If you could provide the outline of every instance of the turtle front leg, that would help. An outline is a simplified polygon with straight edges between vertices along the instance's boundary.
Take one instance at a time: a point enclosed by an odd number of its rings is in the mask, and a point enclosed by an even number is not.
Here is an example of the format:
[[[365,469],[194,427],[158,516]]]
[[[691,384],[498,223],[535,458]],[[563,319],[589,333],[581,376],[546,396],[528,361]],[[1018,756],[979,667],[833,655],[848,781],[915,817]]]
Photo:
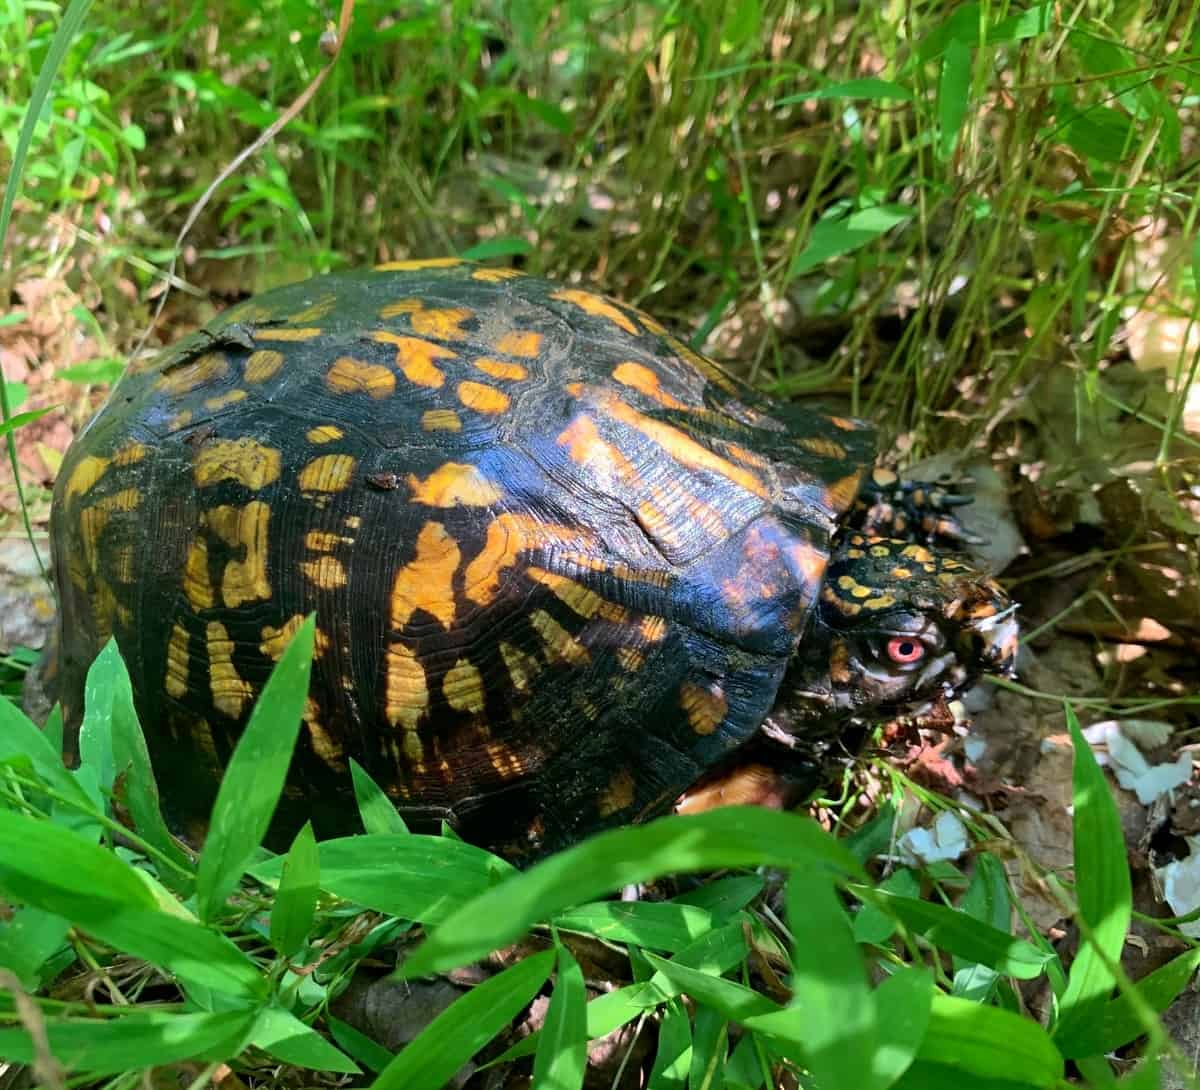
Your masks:
[[[950,481],[931,482],[903,479],[888,469],[876,468],[863,486],[849,522],[868,536],[910,540],[925,543],[940,543],[955,547],[984,544],[984,540],[970,531],[953,513],[952,509],[972,503],[974,498],[950,490]]]

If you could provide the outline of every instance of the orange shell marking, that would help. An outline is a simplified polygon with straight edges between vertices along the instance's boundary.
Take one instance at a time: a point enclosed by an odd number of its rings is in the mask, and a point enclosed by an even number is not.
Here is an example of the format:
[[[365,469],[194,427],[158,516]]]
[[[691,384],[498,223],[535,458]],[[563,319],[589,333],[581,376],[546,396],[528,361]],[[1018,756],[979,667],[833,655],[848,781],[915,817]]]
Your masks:
[[[461,554],[457,543],[440,523],[430,522],[423,526],[418,536],[415,558],[397,572],[391,593],[391,624],[393,628],[404,628],[416,611],[421,610],[435,617],[444,628],[449,629],[454,620],[456,607],[453,579],[459,566]]]
[[[412,650],[400,643],[391,643],[387,649],[385,710],[389,723],[393,726],[401,726],[408,732],[413,732],[430,705],[426,678],[423,668]],[[403,745],[405,755],[414,760],[419,760],[423,754],[419,738],[412,734],[405,738]]]
[[[668,393],[661,388],[659,377],[654,371],[635,361],[627,361],[619,364],[612,372],[612,377],[618,382],[637,391],[666,408],[684,410],[692,408]]]
[[[611,302],[596,294],[578,289],[564,289],[552,294],[550,298],[570,303],[578,307],[590,315],[608,320],[631,335],[637,335],[639,330],[630,318]]]
[[[214,439],[204,444],[195,458],[194,475],[197,487],[205,487],[224,481],[234,481],[252,490],[258,490],[278,480],[281,469],[281,455],[278,449],[267,446],[248,436],[235,439]]]
[[[496,503],[503,498],[503,492],[495,485],[484,477],[476,466],[451,462],[439,467],[423,481],[411,474],[408,480],[415,501],[428,506],[443,508],[459,506],[468,507],[483,507]]]
[[[256,329],[254,334],[255,340],[282,342],[301,342],[314,339],[320,336],[323,331],[318,327],[298,327],[296,328],[262,328]]]
[[[479,357],[474,362],[474,366],[479,370],[495,378],[514,380],[522,380],[528,377],[527,369],[521,364],[507,361],[497,360],[487,357]]]
[[[283,353],[277,350],[267,349],[261,349],[252,353],[247,359],[244,366],[244,377],[246,382],[254,384],[265,382],[276,374],[282,366],[284,359]]]
[[[464,264],[463,259],[452,257],[439,257],[441,258],[409,259],[382,263],[374,266],[375,270],[380,272],[399,271],[413,271],[427,269],[445,268],[458,266]]]
[[[569,457],[579,465],[597,474],[614,475],[626,484],[636,483],[639,479],[636,469],[620,450],[603,439],[591,418],[582,414],[575,417],[556,439],[557,445],[566,447]]]
[[[432,361],[458,358],[456,353],[451,350],[421,339],[399,335],[386,331],[378,331],[371,334],[371,339],[377,342],[394,346],[397,352],[396,365],[410,382],[429,388],[440,388],[445,382],[445,375]]]
[[[471,275],[475,281],[494,283],[524,277],[524,273],[517,269],[498,267],[476,269]]]
[[[459,399],[464,406],[488,414],[497,414],[505,412],[509,408],[510,400],[507,394],[488,385],[464,380],[458,384],[457,391]]]
[[[357,462],[352,456],[344,454],[318,456],[305,465],[298,475],[298,482],[302,490],[307,491],[334,493],[345,490],[349,485]]]
[[[488,525],[487,536],[483,549],[467,566],[465,574],[465,596],[478,605],[488,605],[498,593],[502,572],[514,564],[522,553],[542,547],[566,545],[586,551],[589,542],[585,532],[568,527],[545,523],[530,517],[506,512],[497,516]]]
[[[325,383],[331,389],[340,393],[362,392],[377,400],[391,395],[395,388],[395,375],[385,366],[363,362],[343,355],[336,360],[325,375]]]
[[[175,395],[187,393],[206,383],[225,377],[229,371],[229,363],[221,353],[207,353],[189,362],[172,368],[160,375],[157,381],[157,386],[168,393]]]
[[[421,420],[421,426],[424,431],[433,431],[442,430],[456,432],[460,431],[462,426],[461,420],[456,411],[448,409],[431,409],[423,413]]]
[[[729,705],[722,690],[716,686],[706,686],[686,681],[680,688],[680,704],[694,732],[700,735],[712,735],[725,717]]]
[[[495,351],[501,354],[526,358],[535,358],[541,349],[542,334],[534,331],[525,331],[513,330],[505,333],[499,337],[495,343]]]

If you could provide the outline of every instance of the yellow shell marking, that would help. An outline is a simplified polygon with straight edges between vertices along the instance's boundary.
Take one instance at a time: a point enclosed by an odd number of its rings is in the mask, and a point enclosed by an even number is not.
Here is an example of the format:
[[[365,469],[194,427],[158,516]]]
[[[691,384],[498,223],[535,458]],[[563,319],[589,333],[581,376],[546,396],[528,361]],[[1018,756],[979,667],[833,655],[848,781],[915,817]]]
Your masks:
[[[399,271],[410,271],[454,267],[464,264],[463,259],[452,257],[438,257],[440,258],[409,259],[387,262],[375,265],[375,270],[380,272]]]
[[[156,384],[158,388],[172,395],[179,395],[187,393],[203,385],[227,376],[230,367],[225,356],[219,353],[206,353],[189,362],[172,368],[160,375]]]
[[[119,467],[125,467],[141,462],[149,451],[147,446],[135,440],[131,440],[119,448],[112,457],[112,464]]]
[[[230,607],[237,607],[247,602],[269,600],[272,594],[266,571],[270,506],[262,501],[253,501],[243,507],[222,505],[208,511],[205,517],[209,526],[228,546],[245,548],[244,560],[228,560],[223,573],[221,589],[223,604]]]
[[[587,552],[588,536],[582,531],[568,527],[545,523],[533,518],[506,512],[495,517],[488,525],[486,540],[482,550],[466,567],[464,586],[466,598],[480,605],[488,605],[498,593],[502,572],[514,564],[522,552],[539,547],[568,545]]]
[[[259,646],[261,653],[277,662],[282,656],[287,647],[304,621],[304,617],[298,613],[291,617],[279,628],[269,625],[263,626],[261,630],[262,641]],[[313,658],[319,658],[329,647],[329,638],[319,627],[315,633]]]
[[[325,382],[330,389],[340,393],[365,393],[378,401],[394,393],[396,382],[394,373],[385,366],[363,362],[343,355],[337,359],[326,373]]]
[[[627,769],[620,769],[611,779],[597,801],[597,809],[601,817],[608,817],[631,806],[635,800],[636,786],[632,773]]]
[[[291,343],[308,341],[319,337],[323,331],[318,327],[296,327],[294,328],[257,328],[254,333],[255,340],[262,341],[287,342]]]
[[[252,490],[258,490],[278,480],[281,468],[280,450],[264,445],[249,436],[236,439],[214,439],[204,444],[197,453],[194,464],[194,474],[197,487],[206,487],[224,481],[234,481]]]
[[[244,377],[246,382],[253,384],[259,384],[265,382],[274,376],[282,367],[284,360],[284,356],[282,352],[272,349],[260,349],[253,352],[247,359],[244,366]]]
[[[621,647],[616,650],[616,656],[623,669],[629,672],[635,672],[641,669],[645,661],[645,656],[642,652],[632,648]]]
[[[721,368],[715,362],[696,352],[676,337],[666,335],[665,342],[675,353],[719,388],[730,394],[737,395],[739,391],[737,383]]]
[[[428,522],[422,528],[418,536],[415,558],[396,572],[391,595],[391,627],[402,629],[417,610],[422,610],[436,618],[444,628],[449,629],[455,617],[456,605],[453,581],[461,556],[458,544],[441,523]]]
[[[288,323],[297,323],[317,321],[325,317],[333,311],[338,303],[335,295],[328,295],[317,300],[308,306],[289,315],[287,319]]]
[[[862,603],[864,608],[874,610],[889,608],[897,603],[894,596],[888,594],[884,594],[877,597],[868,599]]]
[[[526,358],[536,358],[541,348],[542,334],[534,331],[521,331],[515,330],[504,333],[495,341],[495,351],[501,354]]]
[[[640,626],[642,637],[647,643],[656,643],[661,641],[666,635],[667,624],[665,618],[660,616],[648,615],[642,619]]]
[[[93,455],[89,455],[80,460],[73,470],[67,482],[66,495],[68,499],[85,494],[104,476],[110,466],[110,459]]]
[[[431,409],[423,413],[421,420],[422,429],[427,432],[440,430],[456,432],[460,431],[462,426],[461,420],[456,411],[448,409]]]
[[[482,677],[477,668],[468,660],[460,658],[445,676],[442,687],[444,696],[451,707],[459,711],[478,713],[485,709],[485,692]]]
[[[307,579],[320,589],[325,590],[334,590],[346,585],[347,577],[344,566],[338,559],[324,553],[315,560],[303,562],[299,565],[301,571]]]
[[[586,648],[581,644],[547,612],[539,609],[532,612],[529,618],[530,624],[544,642],[548,656],[560,659],[572,666],[584,665],[590,661],[590,656]]]
[[[681,410],[692,408],[662,389],[659,377],[654,371],[635,361],[627,361],[619,364],[612,372],[612,377],[619,383],[637,391],[666,408]]]
[[[247,398],[247,391],[236,389],[212,398],[206,399],[204,403],[206,409],[212,412],[217,412],[230,405],[238,403]]]
[[[519,363],[497,360],[487,357],[479,357],[474,361],[474,365],[477,369],[494,378],[512,380],[522,380],[528,377],[527,369]]]
[[[568,578],[537,567],[530,567],[527,572],[531,579],[547,588],[573,612],[586,619],[590,619],[596,615],[604,600],[592,590]]]
[[[306,439],[311,443],[319,445],[338,440],[344,437],[344,430],[334,425],[320,425],[309,429],[306,433]]]
[[[304,540],[306,549],[315,552],[333,552],[339,544],[352,544],[354,540],[332,532],[315,530],[306,532]]]
[[[798,439],[798,445],[807,452],[820,456],[838,460],[846,459],[847,452],[844,446],[826,437],[814,436]]]
[[[523,692],[527,690],[531,682],[537,675],[541,668],[540,662],[533,656],[519,649],[507,642],[500,642],[499,649],[504,663],[513,685],[516,690]]]
[[[836,511],[845,511],[851,506],[859,494],[863,474],[861,470],[844,477],[828,486],[827,491],[829,508]]]
[[[215,603],[215,590],[209,579],[207,541],[202,537],[197,536],[192,542],[186,559],[183,580],[183,589],[192,609],[198,611],[212,608]]]
[[[298,482],[302,490],[307,491],[333,493],[345,490],[350,484],[357,461],[352,456],[344,454],[321,455],[307,463],[298,475]]]
[[[724,719],[728,708],[728,702],[720,687],[701,685],[691,682],[684,682],[680,689],[680,705],[686,716],[693,731],[697,734],[705,736],[713,734]]]
[[[563,289],[549,296],[553,299],[570,303],[578,307],[590,315],[608,320],[629,334],[637,335],[639,330],[629,317],[609,301],[598,295],[587,291],[576,289]]]
[[[409,475],[408,482],[415,502],[438,508],[488,506],[499,502],[504,496],[503,491],[485,478],[478,468],[472,465],[449,462],[438,468],[423,481],[414,475]]]
[[[484,747],[491,765],[497,776],[503,780],[513,779],[522,774],[526,768],[525,760],[508,744],[494,741],[489,743]]]
[[[465,308],[440,308],[426,309],[423,302],[418,299],[407,299],[383,306],[380,312],[380,319],[388,319],[407,314],[412,331],[421,337],[431,337],[442,340],[465,340],[469,334],[461,327],[461,323],[473,317],[473,312]]]
[[[446,375],[435,365],[434,360],[455,359],[459,356],[451,350],[421,339],[399,335],[386,331],[378,331],[371,334],[371,339],[377,342],[394,346],[397,353],[396,365],[410,382],[428,388],[440,388],[444,383]]]
[[[209,663],[210,688],[213,705],[224,714],[235,719],[240,717],[254,693],[252,686],[239,676],[232,658],[234,646],[224,625],[218,622],[210,622],[206,629],[206,640]]]
[[[403,644],[394,642],[387,647],[385,713],[392,727],[400,726],[413,732],[429,707],[429,693],[424,669],[413,651]],[[415,739],[417,743],[415,759],[419,759],[421,755],[419,739]],[[410,757],[414,756],[406,742],[405,751]]]
[[[573,461],[607,482],[618,480],[626,484],[635,484],[638,480],[638,473],[633,465],[620,450],[602,438],[592,419],[582,414],[575,417],[556,439],[557,445],[566,447],[568,455]]]
[[[164,686],[167,693],[174,698],[181,698],[186,694],[188,687],[189,661],[189,636],[185,628],[177,622],[172,625],[171,637],[168,642]]]
[[[525,276],[525,274],[519,270],[508,268],[481,268],[472,272],[472,279],[483,282],[500,282]]]
[[[736,465],[706,448],[676,428],[638,412],[611,394],[601,394],[602,407],[608,415],[640,432],[659,446],[678,462],[688,468],[716,474],[724,477],[745,490],[764,499],[769,498],[768,492],[761,480],[747,469]]]
[[[457,392],[460,402],[467,407],[483,413],[492,414],[504,413],[509,407],[511,401],[507,394],[488,385],[464,380],[458,384]]]

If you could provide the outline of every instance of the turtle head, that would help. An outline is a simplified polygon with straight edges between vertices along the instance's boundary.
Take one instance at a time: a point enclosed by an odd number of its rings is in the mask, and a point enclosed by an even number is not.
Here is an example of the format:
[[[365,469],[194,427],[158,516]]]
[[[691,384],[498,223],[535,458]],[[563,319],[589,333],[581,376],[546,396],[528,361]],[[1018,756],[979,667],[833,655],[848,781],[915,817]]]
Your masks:
[[[790,710],[802,720],[917,714],[960,694],[984,673],[1013,675],[1018,640],[1017,607],[994,580],[948,553],[910,542],[851,533],[843,537],[832,554],[817,607],[788,674],[787,699]]]

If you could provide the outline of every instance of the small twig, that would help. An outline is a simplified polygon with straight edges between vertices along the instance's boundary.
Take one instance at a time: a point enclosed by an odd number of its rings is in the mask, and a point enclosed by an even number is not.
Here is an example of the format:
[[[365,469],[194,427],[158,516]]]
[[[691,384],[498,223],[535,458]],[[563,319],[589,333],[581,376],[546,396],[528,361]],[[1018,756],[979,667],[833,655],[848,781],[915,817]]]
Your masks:
[[[41,1011],[25,992],[18,977],[9,970],[0,969],[0,988],[11,993],[17,1015],[32,1041],[34,1053],[32,1067],[36,1080],[50,1090],[66,1090],[65,1071],[53,1055],[50,1048],[44,1019]]]

